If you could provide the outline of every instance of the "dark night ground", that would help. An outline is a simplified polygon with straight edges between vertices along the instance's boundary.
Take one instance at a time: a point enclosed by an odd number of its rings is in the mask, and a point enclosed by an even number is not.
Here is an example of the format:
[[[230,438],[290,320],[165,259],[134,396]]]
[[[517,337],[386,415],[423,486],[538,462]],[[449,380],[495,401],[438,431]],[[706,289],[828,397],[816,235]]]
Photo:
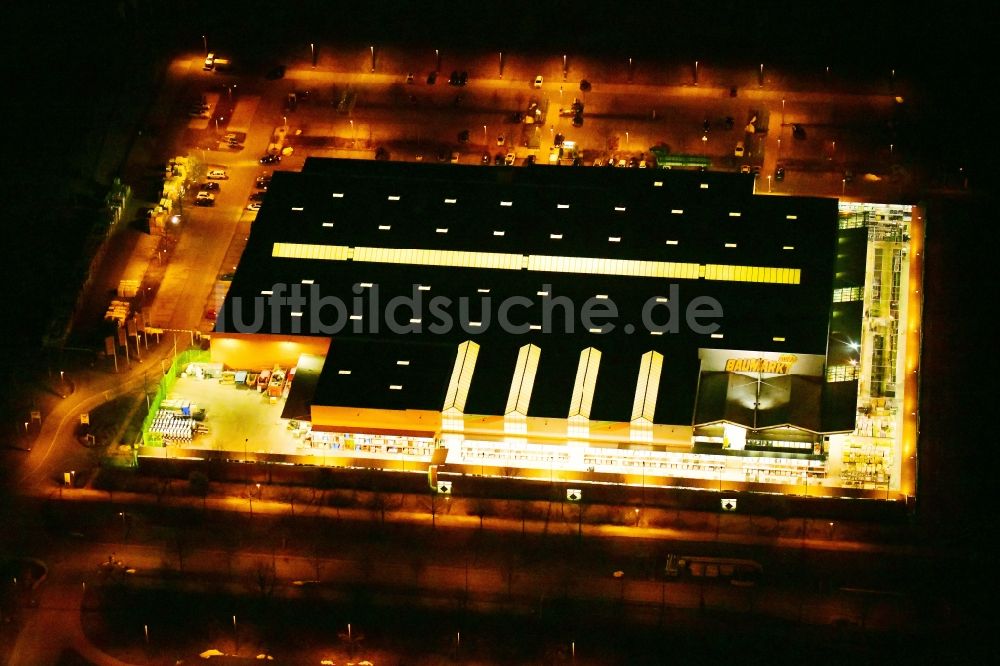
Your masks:
[[[135,67],[173,49],[200,49],[200,35],[208,31],[220,39],[266,46],[293,37],[298,41],[401,41],[414,33],[447,45],[557,52],[564,47],[595,53],[649,53],[672,59],[699,57],[754,63],[763,58],[786,67],[816,67],[829,60],[837,69],[896,66],[922,86],[926,95],[913,149],[931,163],[951,168],[967,164],[972,186],[984,191],[993,186],[986,153],[996,141],[984,98],[994,77],[981,74],[977,54],[989,22],[982,16],[961,10],[928,12],[910,3],[902,13],[886,2],[797,8],[792,3],[657,3],[631,10],[619,3],[605,3],[603,11],[583,2],[533,5],[452,3],[456,11],[426,9],[422,3],[380,2],[306,3],[323,7],[319,21],[299,4],[188,2],[140,3],[124,24],[112,9],[117,3],[65,3],[72,10],[48,10],[48,15],[15,15],[9,25],[18,25],[7,62],[14,67],[12,86],[13,126],[37,128],[18,134],[18,145],[10,148],[16,173],[6,176],[3,226],[10,317],[1,342],[4,353],[2,402],[22,400],[52,301],[65,291],[92,205],[105,189],[87,174],[92,161],[79,139],[85,129],[108,120],[92,111],[91,102],[119,86],[116,67]],[[992,473],[991,437],[985,434],[983,389],[991,385],[995,350],[982,317],[995,300],[989,271],[996,213],[985,198],[930,198],[922,408],[921,518],[946,540],[966,547],[987,539],[992,521],[985,473]],[[762,44],[761,35],[782,34],[781,41]],[[315,26],[307,37],[298,23]],[[16,44],[19,34],[31,43]]]

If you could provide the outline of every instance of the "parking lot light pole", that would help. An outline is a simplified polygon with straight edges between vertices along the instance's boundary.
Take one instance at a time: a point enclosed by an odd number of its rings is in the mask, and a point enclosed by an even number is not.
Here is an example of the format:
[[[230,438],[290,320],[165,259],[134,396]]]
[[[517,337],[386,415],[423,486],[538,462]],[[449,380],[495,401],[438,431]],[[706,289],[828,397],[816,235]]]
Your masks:
[[[503,74],[503,53],[501,50],[499,53],[499,62],[498,66],[499,78],[501,78],[502,80]]]
[[[203,44],[206,56],[208,55],[207,37],[206,35],[202,35],[203,40]]]
[[[489,143],[488,138],[487,125],[483,124],[484,134],[484,147],[487,151],[489,148]]]
[[[373,73],[375,72],[375,56],[374,45],[370,45],[371,57],[371,61],[370,72]]]
[[[693,83],[696,87],[698,84],[698,69],[699,61],[695,59],[694,64],[694,72]]]

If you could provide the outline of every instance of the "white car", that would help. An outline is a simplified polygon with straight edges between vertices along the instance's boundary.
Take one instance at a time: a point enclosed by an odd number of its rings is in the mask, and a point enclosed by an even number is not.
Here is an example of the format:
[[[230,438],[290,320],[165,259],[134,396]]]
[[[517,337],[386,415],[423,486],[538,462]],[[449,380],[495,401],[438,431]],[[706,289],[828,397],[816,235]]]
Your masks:
[[[207,174],[206,178],[213,180],[220,180],[229,179],[226,171],[222,169],[210,169]]]
[[[743,141],[738,141],[734,150],[734,155],[737,157],[743,157],[745,153],[745,150]]]
[[[214,52],[209,52],[206,56],[204,63],[203,69],[207,71],[213,69],[214,66],[215,56]]]
[[[543,75],[539,75],[535,77],[534,82],[534,88],[538,89],[542,88],[543,82]]]
[[[261,207],[261,202],[253,201],[248,204],[247,209],[247,210],[254,211],[259,211]]]
[[[506,155],[505,160],[505,164],[509,166],[514,164],[516,158],[515,153],[512,151]]]

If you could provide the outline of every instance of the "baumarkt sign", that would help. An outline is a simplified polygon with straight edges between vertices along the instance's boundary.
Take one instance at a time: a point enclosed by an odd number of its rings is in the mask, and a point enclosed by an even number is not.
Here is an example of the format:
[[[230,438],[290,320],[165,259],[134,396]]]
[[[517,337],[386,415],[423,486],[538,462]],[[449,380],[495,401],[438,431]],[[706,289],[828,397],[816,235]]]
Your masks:
[[[720,349],[700,348],[699,353],[702,372],[726,372],[757,376],[801,375],[823,377],[825,357],[821,355],[773,351]]]
[[[797,355],[791,354],[785,354],[776,360],[771,360],[763,358],[730,358],[726,360],[725,367],[725,371],[729,372],[752,373],[762,373],[783,375],[788,374],[798,359]]]

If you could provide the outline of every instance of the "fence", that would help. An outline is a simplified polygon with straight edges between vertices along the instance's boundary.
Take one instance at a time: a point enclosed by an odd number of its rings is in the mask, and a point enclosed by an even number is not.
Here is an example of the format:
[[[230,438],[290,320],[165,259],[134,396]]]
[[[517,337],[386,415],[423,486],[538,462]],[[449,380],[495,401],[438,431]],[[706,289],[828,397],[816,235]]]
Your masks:
[[[193,349],[188,349],[175,356],[168,370],[159,382],[155,396],[150,401],[150,408],[143,422],[142,431],[143,445],[148,446],[163,446],[163,434],[150,432],[150,427],[159,409],[162,402],[169,394],[176,383],[178,377],[190,363],[210,362],[210,354],[209,350]]]

